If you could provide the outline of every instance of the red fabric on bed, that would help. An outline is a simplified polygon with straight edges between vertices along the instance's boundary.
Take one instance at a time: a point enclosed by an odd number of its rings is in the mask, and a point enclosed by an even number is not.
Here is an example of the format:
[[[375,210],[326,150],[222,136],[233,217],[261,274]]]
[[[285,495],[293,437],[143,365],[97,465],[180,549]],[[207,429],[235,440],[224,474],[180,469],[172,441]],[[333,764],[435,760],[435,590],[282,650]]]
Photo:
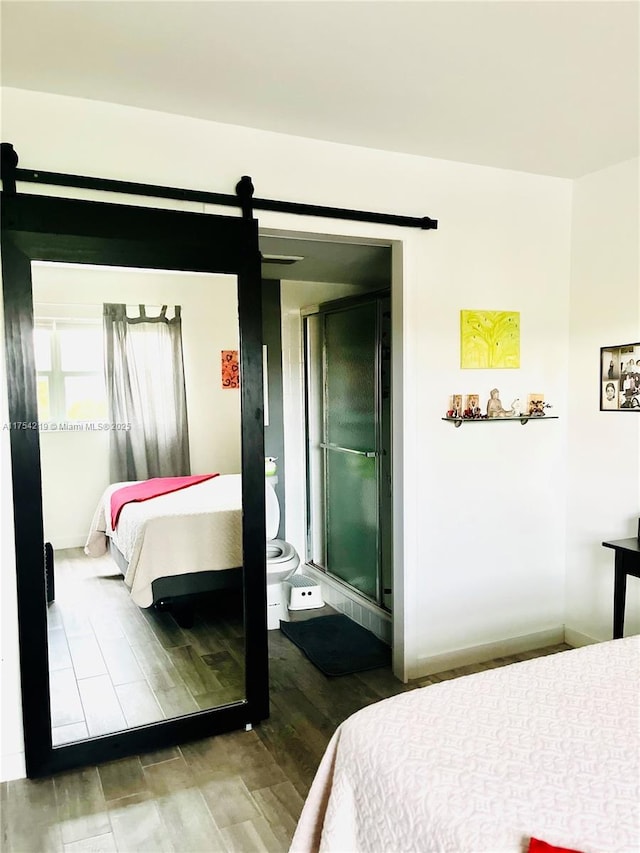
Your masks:
[[[580,851],[563,847],[558,847],[536,838],[531,838],[528,850],[528,853],[580,853]]]
[[[180,490],[218,476],[218,472],[213,474],[172,477],[154,478],[117,489],[111,496],[111,526],[114,531],[121,511],[127,503],[145,501],[152,498]]]

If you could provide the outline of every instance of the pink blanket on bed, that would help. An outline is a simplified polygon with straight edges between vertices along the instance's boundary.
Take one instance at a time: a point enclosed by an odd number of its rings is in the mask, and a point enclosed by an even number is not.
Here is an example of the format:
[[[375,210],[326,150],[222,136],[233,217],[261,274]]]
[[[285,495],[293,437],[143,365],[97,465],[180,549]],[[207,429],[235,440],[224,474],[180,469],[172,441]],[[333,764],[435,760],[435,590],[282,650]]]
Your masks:
[[[154,478],[117,489],[111,496],[111,526],[114,531],[121,511],[127,503],[145,501],[149,499],[180,490],[218,476],[218,473],[211,474],[175,477]]]

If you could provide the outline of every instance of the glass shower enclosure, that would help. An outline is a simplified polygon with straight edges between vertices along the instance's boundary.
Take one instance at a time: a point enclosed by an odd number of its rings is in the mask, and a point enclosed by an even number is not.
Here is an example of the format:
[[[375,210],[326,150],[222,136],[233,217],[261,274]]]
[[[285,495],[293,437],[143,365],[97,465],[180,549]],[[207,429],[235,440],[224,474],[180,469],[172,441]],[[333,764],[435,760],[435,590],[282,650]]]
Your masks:
[[[391,326],[390,295],[384,292],[324,304],[304,318],[307,470],[307,561],[387,611],[392,609],[391,525],[391,446],[390,425],[391,403]]]

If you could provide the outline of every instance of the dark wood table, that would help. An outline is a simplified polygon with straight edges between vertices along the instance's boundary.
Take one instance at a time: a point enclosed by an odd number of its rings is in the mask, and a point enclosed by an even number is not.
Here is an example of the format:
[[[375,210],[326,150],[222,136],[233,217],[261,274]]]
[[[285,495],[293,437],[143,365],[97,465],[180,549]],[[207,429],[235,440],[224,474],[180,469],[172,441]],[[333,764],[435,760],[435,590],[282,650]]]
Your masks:
[[[602,542],[602,546],[615,550],[615,571],[613,617],[613,639],[623,638],[626,594],[626,583],[627,575],[635,576],[640,578],[640,540],[635,537],[626,539]]]

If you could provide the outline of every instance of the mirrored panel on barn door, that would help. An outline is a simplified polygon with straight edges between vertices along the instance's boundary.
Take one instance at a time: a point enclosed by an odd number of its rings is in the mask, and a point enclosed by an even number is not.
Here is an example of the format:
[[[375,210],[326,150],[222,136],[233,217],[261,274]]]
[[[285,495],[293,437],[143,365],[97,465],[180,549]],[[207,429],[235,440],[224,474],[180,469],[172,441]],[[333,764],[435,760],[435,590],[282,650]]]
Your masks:
[[[185,273],[35,262],[32,266],[44,528],[44,540],[53,546],[53,599],[48,605],[48,629],[52,739],[57,746],[245,700],[245,655],[242,572],[241,424],[237,358],[239,347],[237,281],[235,276]],[[132,482],[161,479],[143,492],[130,489]],[[197,482],[172,479],[189,475],[204,478]],[[124,483],[128,493],[116,492]]]

